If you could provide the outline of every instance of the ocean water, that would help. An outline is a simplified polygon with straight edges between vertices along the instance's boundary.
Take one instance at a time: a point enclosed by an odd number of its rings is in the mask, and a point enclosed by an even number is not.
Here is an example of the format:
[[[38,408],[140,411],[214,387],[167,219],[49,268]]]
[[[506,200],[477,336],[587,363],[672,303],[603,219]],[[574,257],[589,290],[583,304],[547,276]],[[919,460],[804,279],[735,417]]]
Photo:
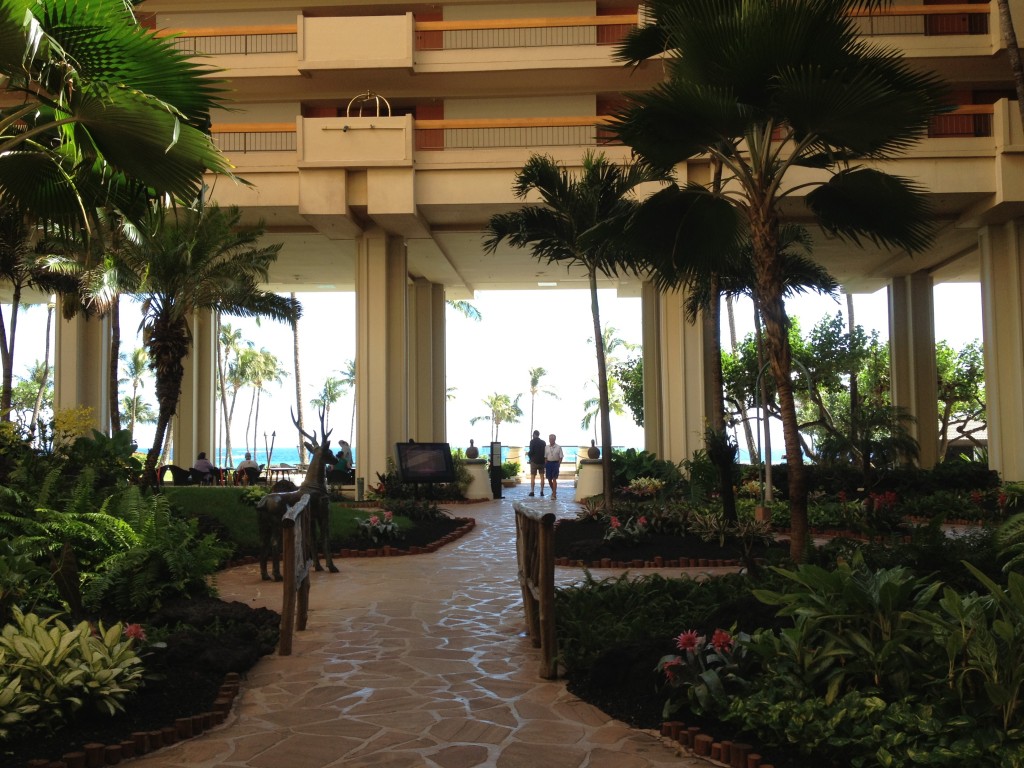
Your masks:
[[[256,462],[265,465],[269,463],[275,466],[286,465],[299,465],[298,449],[294,447],[275,446],[272,451],[269,462],[265,450],[261,448],[254,453],[253,458]],[[576,461],[579,448],[574,446],[563,446],[564,460],[567,463]],[[244,458],[245,448],[237,449],[233,447],[231,466],[237,466]],[[510,446],[502,446],[502,462],[507,461],[511,450]],[[480,448],[480,458],[490,458],[489,446]],[[453,446],[452,451],[460,449],[464,452],[468,446]],[[522,456],[521,463],[525,465],[526,461],[523,448],[520,455]],[[357,451],[353,447],[353,460],[356,461]],[[217,461],[222,460],[218,457]]]

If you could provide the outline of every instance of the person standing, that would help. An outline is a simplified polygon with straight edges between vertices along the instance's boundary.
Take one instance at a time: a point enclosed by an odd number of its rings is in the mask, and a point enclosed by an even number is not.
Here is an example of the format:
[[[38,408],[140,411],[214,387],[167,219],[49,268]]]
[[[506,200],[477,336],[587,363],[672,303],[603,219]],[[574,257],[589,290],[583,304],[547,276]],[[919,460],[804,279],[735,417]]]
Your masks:
[[[556,434],[549,434],[549,443],[545,447],[545,472],[548,483],[551,490],[551,500],[557,499],[557,482],[561,464],[564,457],[563,450],[556,442]]]
[[[530,467],[531,477],[531,488],[528,495],[532,497],[535,493],[536,477],[540,474],[540,496],[544,497],[545,463],[545,451],[546,445],[543,439],[539,438],[539,430],[533,431],[533,437],[530,442],[527,455]]]

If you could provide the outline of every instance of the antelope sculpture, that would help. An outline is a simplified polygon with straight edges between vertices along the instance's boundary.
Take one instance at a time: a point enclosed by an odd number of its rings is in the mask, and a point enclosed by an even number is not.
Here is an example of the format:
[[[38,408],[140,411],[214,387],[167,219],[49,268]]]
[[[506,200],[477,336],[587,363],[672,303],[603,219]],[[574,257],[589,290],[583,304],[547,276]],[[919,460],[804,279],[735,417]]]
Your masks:
[[[272,557],[272,578],[276,581],[282,580],[279,562],[281,520],[288,507],[295,504],[307,493],[310,497],[312,552],[316,571],[322,571],[319,552],[323,552],[327,569],[333,573],[338,572],[331,555],[329,541],[329,498],[325,478],[325,466],[329,459],[333,465],[336,456],[330,451],[329,430],[324,426],[324,410],[320,410],[320,439],[303,431],[292,412],[292,419],[301,436],[307,439],[305,445],[311,456],[304,480],[297,490],[268,493],[256,504],[261,545],[260,558],[260,571],[262,580],[271,580],[266,563]]]

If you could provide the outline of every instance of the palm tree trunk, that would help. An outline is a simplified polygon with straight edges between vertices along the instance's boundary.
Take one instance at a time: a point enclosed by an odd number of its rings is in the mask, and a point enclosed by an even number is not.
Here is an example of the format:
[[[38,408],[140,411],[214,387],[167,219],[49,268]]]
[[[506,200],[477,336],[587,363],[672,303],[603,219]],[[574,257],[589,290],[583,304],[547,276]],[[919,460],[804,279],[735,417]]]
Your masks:
[[[764,455],[757,458],[764,463],[764,476],[765,480],[764,495],[764,503],[774,502],[774,492],[772,464],[772,446],[768,407],[768,387],[767,380],[763,373],[765,371],[764,342],[759,304],[755,297],[754,316],[756,345],[757,353],[757,365],[760,376],[759,382],[754,385],[759,388],[758,395],[761,403],[764,438]]]
[[[258,389],[254,388],[250,403],[250,407],[247,421],[246,432],[246,451],[255,450],[256,438],[256,433],[253,427],[253,413]],[[250,449],[249,435],[250,437],[250,430],[253,438],[252,447]]]
[[[217,335],[217,373],[219,385],[219,392],[223,417],[224,443],[225,457],[222,461],[222,466],[233,465],[232,457],[231,434],[230,430],[231,424],[226,395],[225,366],[225,358],[228,353],[226,346],[221,343],[220,320],[218,313],[216,326],[218,330]],[[222,357],[222,347],[224,347]]]
[[[50,365],[49,361],[51,348],[51,344],[50,340],[52,329],[52,323],[54,308],[53,304],[47,304],[47,311],[46,336],[45,345],[43,375],[35,400],[31,422],[29,428],[29,434],[30,442],[34,440],[35,436],[38,419],[43,397],[49,377]]]
[[[119,296],[115,296],[110,311],[110,348],[108,362],[108,378],[110,418],[110,425],[111,433],[115,434],[121,430],[120,403],[118,381],[121,335],[119,309]]]
[[[10,421],[11,407],[13,392],[13,367],[16,331],[18,314],[22,290],[21,283],[15,282],[12,287],[11,314],[9,336],[3,320],[2,311],[0,314],[0,356],[3,365],[2,378],[2,384],[0,384],[0,421]]]
[[[292,322],[293,336],[293,352],[295,379],[298,428],[300,432],[304,432],[304,414],[301,381],[300,356],[300,349],[298,325],[298,321]],[[304,442],[300,440],[299,453],[299,463],[303,465],[307,464],[306,449]],[[290,295],[292,302],[297,304],[297,298],[294,291]]]
[[[757,455],[757,448],[755,439],[751,425],[748,411],[744,408],[744,412],[740,415],[740,420],[743,426],[744,434],[748,449],[748,454],[753,464],[753,457]],[[727,317],[730,336],[730,350],[735,354],[738,344],[736,330],[734,301],[731,295],[726,296]]]
[[[1024,123],[1024,66],[1018,44],[1008,0],[997,0],[1000,24],[1004,44],[1006,48],[1014,79],[1018,105],[1022,121]]]
[[[757,293],[765,330],[765,340],[772,372],[775,379],[786,450],[789,498],[791,517],[791,558],[798,563],[805,559],[808,533],[806,473],[803,464],[795,401],[791,379],[792,356],[788,335],[788,324],[783,299],[783,276],[777,250],[778,223],[773,212],[755,201],[751,213],[751,226]]]
[[[155,375],[155,389],[158,406],[157,426],[152,447],[148,452],[143,475],[143,484],[156,488],[156,468],[164,443],[164,439],[177,408],[184,374],[183,360],[188,351],[187,327],[159,324],[152,329],[147,345],[151,368]]]
[[[852,368],[849,372],[850,422],[850,431],[849,438],[851,445],[857,446],[858,442],[858,428],[860,413],[860,405],[858,383],[858,371]],[[855,326],[853,299],[851,294],[847,293],[846,297],[848,320],[848,333],[852,336]]]
[[[710,417],[710,429],[715,433],[713,441],[708,445],[709,453],[717,469],[719,480],[719,491],[725,519],[734,522],[737,518],[736,502],[733,490],[733,477],[734,455],[726,430],[724,412],[724,390],[720,334],[720,322],[721,308],[718,275],[711,275],[710,302],[707,311],[703,313],[703,322],[705,326],[705,338],[710,338],[712,347],[711,354],[711,366],[709,386],[714,394],[714,400]]]
[[[611,446],[610,411],[604,341],[601,327],[595,268],[591,267],[589,271],[589,280],[595,344],[597,356],[599,405],[599,413],[601,425],[601,431],[603,486],[603,505],[606,510],[612,510],[612,497]]]

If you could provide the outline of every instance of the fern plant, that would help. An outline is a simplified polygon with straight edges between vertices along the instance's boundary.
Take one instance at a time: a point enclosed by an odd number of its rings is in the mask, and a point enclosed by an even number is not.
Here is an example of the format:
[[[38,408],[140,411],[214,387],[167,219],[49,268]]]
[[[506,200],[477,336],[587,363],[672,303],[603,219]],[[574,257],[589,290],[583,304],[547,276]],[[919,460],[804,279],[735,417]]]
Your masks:
[[[130,546],[104,560],[87,579],[84,591],[85,604],[89,608],[105,615],[142,617],[150,615],[166,601],[179,596],[213,595],[216,591],[208,582],[208,577],[215,572],[230,551],[230,547],[220,543],[212,534],[198,535],[196,520],[184,520],[173,516],[168,499],[161,495],[145,497],[136,489],[129,489],[123,500],[119,515],[121,520],[131,530]]]
[[[1003,567],[1004,572],[1019,570],[1024,563],[1024,513],[1018,513],[1007,520],[998,530],[996,534],[996,544],[1001,555],[1008,558]]]

